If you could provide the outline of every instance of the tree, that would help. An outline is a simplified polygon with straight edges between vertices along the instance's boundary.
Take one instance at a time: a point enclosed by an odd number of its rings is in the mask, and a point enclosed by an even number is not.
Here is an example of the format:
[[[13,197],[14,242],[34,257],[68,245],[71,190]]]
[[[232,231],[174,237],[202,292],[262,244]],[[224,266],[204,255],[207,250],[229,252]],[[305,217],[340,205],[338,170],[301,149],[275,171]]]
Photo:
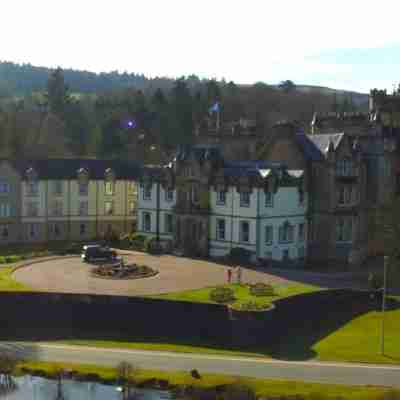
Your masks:
[[[122,361],[117,365],[116,370],[117,383],[121,386],[122,391],[123,399],[130,399],[130,394],[131,388],[135,383],[136,378],[139,371],[136,367],[129,363],[124,361]]]
[[[288,93],[289,93],[295,90],[296,88],[296,87],[293,81],[289,80],[284,80],[286,81],[281,81],[278,86],[283,92]]]
[[[52,72],[49,78],[47,85],[47,99],[50,111],[60,116],[64,113],[66,106],[70,101],[70,97],[68,87],[65,83],[62,69],[58,67],[55,71]]]

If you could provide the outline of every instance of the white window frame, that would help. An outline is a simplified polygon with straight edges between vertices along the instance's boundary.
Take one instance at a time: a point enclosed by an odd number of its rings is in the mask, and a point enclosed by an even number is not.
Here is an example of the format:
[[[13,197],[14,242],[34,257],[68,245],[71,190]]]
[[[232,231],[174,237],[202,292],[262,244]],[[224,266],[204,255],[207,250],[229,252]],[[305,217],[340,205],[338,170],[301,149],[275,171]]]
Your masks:
[[[142,188],[142,197],[144,201],[150,201],[152,197],[152,185],[148,184],[144,184]]]
[[[87,182],[79,182],[79,195],[82,196],[86,196],[88,195],[89,187],[89,183]]]
[[[142,230],[145,232],[151,232],[151,213],[149,212],[143,212],[142,215]]]
[[[109,201],[105,201],[104,206],[104,211],[105,215],[114,215],[114,201],[110,200]],[[110,207],[108,206],[109,204],[110,206]]]
[[[240,221],[239,240],[240,243],[250,243],[250,222],[248,221],[242,221],[244,220]],[[245,226],[247,226],[247,232],[242,228]],[[245,234],[247,234],[247,239],[245,235]]]
[[[105,195],[108,196],[113,196],[115,191],[115,182],[111,181],[106,181],[105,184]]]
[[[216,204],[219,205],[226,205],[226,192],[225,190],[221,190],[216,192]]]
[[[81,201],[83,200],[79,201],[79,209],[78,211],[80,216],[86,216],[88,215],[88,211],[89,207],[88,201],[85,200]]]
[[[173,215],[169,213],[166,213],[164,219],[164,225],[165,223],[164,229],[165,233],[170,234],[174,233],[173,232]]]
[[[53,195],[56,196],[62,196],[63,192],[63,181],[59,180],[56,180],[52,182],[53,190]]]
[[[0,193],[6,194],[4,193],[9,193],[10,191],[11,186],[9,182],[2,180],[0,182]]]
[[[272,245],[273,243],[274,232],[273,225],[266,225],[264,229],[265,235],[265,244],[268,245]]]
[[[10,203],[0,203],[0,217],[6,218],[11,216],[11,207]]]
[[[269,190],[265,192],[265,207],[268,208],[273,208],[274,204],[274,195],[272,191]]]
[[[165,189],[165,201],[168,202],[173,202],[174,198],[174,190],[172,189]]]
[[[249,192],[240,192],[240,207],[244,207],[249,208],[250,206],[250,201],[251,203],[250,197],[251,199],[251,193]]]
[[[216,220],[216,236],[217,240],[226,240],[226,223],[225,219],[220,219],[220,218]]]
[[[26,195],[29,196],[38,196],[39,192],[39,182],[36,180],[26,181]]]

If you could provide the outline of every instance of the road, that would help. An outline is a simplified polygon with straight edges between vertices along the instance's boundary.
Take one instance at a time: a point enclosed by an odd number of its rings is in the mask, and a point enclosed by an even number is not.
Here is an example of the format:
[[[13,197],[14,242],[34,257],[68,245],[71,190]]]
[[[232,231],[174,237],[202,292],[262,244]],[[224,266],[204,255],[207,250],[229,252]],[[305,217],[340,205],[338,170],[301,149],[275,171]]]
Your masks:
[[[114,366],[121,361],[127,361],[143,369],[181,371],[188,371],[195,368],[202,372],[261,378],[282,379],[313,382],[353,385],[370,385],[400,387],[400,367],[387,365],[383,365],[317,362],[298,362],[213,355],[203,355],[134,350],[95,348],[90,347],[50,344],[5,343],[0,343],[0,351],[9,351],[18,353],[29,358],[33,358],[40,361],[91,364],[106,366]]]

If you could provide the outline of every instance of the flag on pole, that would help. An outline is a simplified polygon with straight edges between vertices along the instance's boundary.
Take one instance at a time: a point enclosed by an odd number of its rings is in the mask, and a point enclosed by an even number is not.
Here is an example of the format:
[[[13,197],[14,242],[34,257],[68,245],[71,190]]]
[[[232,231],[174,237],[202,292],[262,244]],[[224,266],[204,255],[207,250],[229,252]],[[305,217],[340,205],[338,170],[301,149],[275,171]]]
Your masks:
[[[220,110],[220,106],[218,102],[216,102],[211,108],[210,106],[209,113],[211,114],[217,112],[221,111]]]

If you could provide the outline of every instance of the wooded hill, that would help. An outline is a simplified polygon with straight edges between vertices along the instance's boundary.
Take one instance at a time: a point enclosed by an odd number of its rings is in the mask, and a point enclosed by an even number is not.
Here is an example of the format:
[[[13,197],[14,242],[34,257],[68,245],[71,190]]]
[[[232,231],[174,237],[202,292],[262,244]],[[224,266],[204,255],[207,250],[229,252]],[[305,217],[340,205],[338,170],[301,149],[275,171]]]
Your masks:
[[[194,75],[173,80],[168,78],[147,78],[143,75],[113,72],[97,74],[85,71],[52,69],[2,62],[0,66],[0,156],[59,157],[104,157],[135,158],[141,161],[157,163],[178,144],[192,142],[195,126],[207,116],[210,107],[217,101],[220,105],[220,116],[222,121],[231,121],[246,118],[257,120],[267,135],[271,125],[278,120],[286,119],[297,120],[307,126],[315,111],[356,111],[367,108],[367,95],[324,88],[314,90],[313,87],[299,86],[288,80],[276,86],[263,83],[251,85],[240,85],[230,82],[200,79]]]

